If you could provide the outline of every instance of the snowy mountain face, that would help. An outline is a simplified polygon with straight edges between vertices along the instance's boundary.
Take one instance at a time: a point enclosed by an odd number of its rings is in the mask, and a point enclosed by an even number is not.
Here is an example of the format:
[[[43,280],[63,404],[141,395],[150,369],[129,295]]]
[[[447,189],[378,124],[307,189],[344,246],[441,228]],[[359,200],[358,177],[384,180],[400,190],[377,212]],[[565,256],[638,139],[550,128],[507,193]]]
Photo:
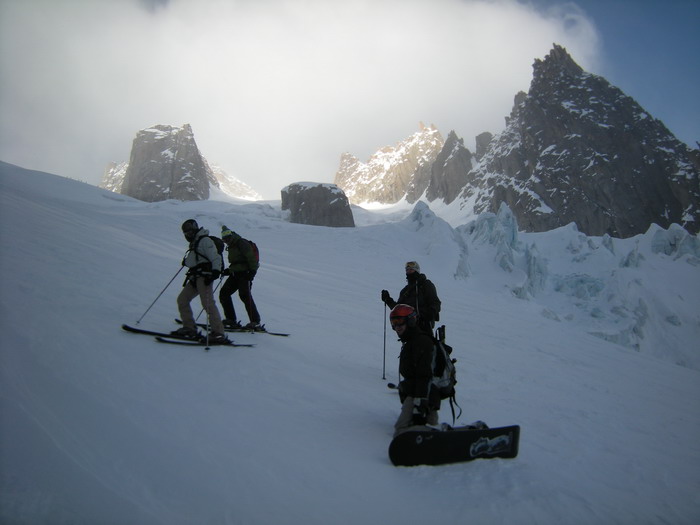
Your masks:
[[[247,184],[226,172],[223,168],[213,165],[211,168],[214,179],[217,181],[219,189],[229,196],[234,198],[251,201],[262,200],[262,196]]]
[[[215,187],[232,197],[248,200],[259,200],[261,196],[243,182],[229,175],[219,167],[211,167],[198,149],[190,124],[179,127],[159,125],[139,131],[133,144],[129,163],[110,163],[107,167],[100,187],[149,202],[155,202],[169,199],[186,200],[203,200],[209,198],[210,188]]]
[[[700,230],[700,151],[690,149],[674,137],[661,122],[653,118],[632,99],[601,77],[584,72],[562,47],[556,45],[545,59],[535,61],[533,77],[529,92],[516,94],[514,107],[503,132],[493,137],[487,133],[477,136],[477,154],[472,154],[454,132],[450,132],[442,150],[436,153],[429,167],[414,168],[399,157],[378,152],[366,165],[345,154],[335,181],[347,192],[352,202],[368,201],[393,202],[404,199],[411,204],[420,198],[439,205],[439,213],[458,224],[485,212],[497,213],[502,202],[510,207],[523,230],[534,232],[551,230],[574,222],[580,231],[590,235],[628,237],[645,232],[654,223],[666,228],[676,222],[694,234]],[[399,178],[395,174],[399,166],[404,170]]]
[[[505,206],[453,228],[421,201],[408,212],[355,210],[356,228],[329,228],[288,223],[278,205],[209,200],[146,203],[73,180],[0,163],[0,236],[7,241],[0,253],[0,523],[189,525],[195,523],[340,525],[406,523],[516,523],[520,525],[649,524],[694,525],[700,521],[700,347],[700,249],[698,237],[679,227],[659,228],[626,239],[585,235],[570,225],[539,234],[520,231],[515,215]],[[388,326],[380,289],[396,292],[405,284],[403,268],[412,259],[435,284],[442,301],[441,319],[457,362],[457,398],[464,412],[457,425],[480,419],[492,426],[521,425],[520,456],[510,460],[492,459],[439,467],[394,468],[386,455],[401,402],[386,380],[395,382],[400,344]],[[180,261],[187,248],[179,225],[189,217],[216,233],[224,223],[258,244],[262,259],[252,293],[268,328],[292,333],[289,337],[234,333],[236,342],[256,344],[254,348],[194,348],[170,346],[119,329],[123,322],[161,331],[175,329],[176,299],[181,290]],[[236,296],[235,307],[245,322],[245,310]],[[452,422],[445,405],[439,420]]]
[[[122,162],[118,163],[114,162],[110,162],[107,166],[103,175],[103,177],[99,187],[117,193],[121,193],[128,166],[128,162]]]
[[[519,95],[504,132],[492,140],[489,150],[469,177],[471,184],[464,189],[459,201],[478,213],[497,210],[500,203],[505,202],[511,207],[521,227],[527,231],[544,231],[575,222],[581,231],[591,235],[608,234],[617,237],[628,237],[645,231],[654,223],[667,227],[676,222],[694,233],[700,228],[700,164],[687,147],[676,139],[660,121],[654,119],[632,99],[600,77],[584,72],[561,47],[556,46],[545,60],[535,62],[533,78],[529,93]]]
[[[354,156],[348,153],[342,155],[339,169],[335,177],[335,184],[342,188],[351,203],[375,202],[387,204],[393,204],[405,197],[409,203],[416,202],[428,186],[431,174],[431,166],[444,145],[444,139],[434,125],[427,127],[420,123],[420,130],[394,146],[384,147],[371,156],[367,163],[362,162]]]

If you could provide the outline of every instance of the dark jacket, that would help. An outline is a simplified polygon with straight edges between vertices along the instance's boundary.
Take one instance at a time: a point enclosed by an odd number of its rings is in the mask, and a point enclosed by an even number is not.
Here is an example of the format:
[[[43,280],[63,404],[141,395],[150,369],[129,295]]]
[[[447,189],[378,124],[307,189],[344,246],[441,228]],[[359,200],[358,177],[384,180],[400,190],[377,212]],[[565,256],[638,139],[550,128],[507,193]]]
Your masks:
[[[432,324],[439,320],[439,313],[441,309],[441,302],[437,294],[436,287],[424,274],[416,273],[414,278],[401,290],[397,301],[390,300],[386,303],[389,308],[393,308],[397,304],[406,304],[415,308],[421,321],[425,321]]]
[[[433,355],[434,345],[432,337],[420,328],[415,327],[408,327],[400,339],[403,343],[400,355],[399,371],[403,379],[400,383],[399,390],[402,402],[408,396],[416,398],[428,398],[431,408],[438,410],[440,405],[439,393],[436,399],[432,399],[430,386],[433,378]]]
[[[234,233],[233,240],[227,248],[229,266],[231,273],[250,272],[254,274],[257,272],[259,265],[252,248],[249,242],[244,239],[239,235]]]

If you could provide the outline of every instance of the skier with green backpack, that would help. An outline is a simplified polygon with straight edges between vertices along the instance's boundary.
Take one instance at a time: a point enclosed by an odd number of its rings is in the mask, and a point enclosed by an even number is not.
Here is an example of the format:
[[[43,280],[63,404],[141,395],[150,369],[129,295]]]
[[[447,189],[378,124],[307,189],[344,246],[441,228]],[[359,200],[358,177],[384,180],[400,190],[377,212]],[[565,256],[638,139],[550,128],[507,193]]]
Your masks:
[[[223,270],[223,275],[228,276],[219,293],[219,300],[222,306],[225,318],[223,324],[228,329],[244,329],[263,332],[264,328],[260,323],[261,319],[252,295],[252,284],[259,267],[259,253],[255,243],[244,238],[224,225],[221,232],[221,236],[227,247],[229,267]],[[233,305],[232,296],[236,291],[244,305],[249,318],[249,324],[244,327],[239,322]]]

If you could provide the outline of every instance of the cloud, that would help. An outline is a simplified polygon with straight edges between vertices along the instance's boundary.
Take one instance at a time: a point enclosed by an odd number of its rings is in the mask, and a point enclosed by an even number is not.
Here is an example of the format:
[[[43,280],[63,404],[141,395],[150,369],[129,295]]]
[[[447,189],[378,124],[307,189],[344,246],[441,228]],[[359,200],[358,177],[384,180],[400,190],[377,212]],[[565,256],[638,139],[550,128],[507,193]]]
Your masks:
[[[0,159],[98,184],[107,162],[127,160],[136,131],[155,124],[192,125],[196,140],[207,159],[254,187],[267,198],[278,198],[281,187],[298,180],[332,182],[342,152],[348,151],[365,160],[380,147],[398,142],[418,129],[418,122],[433,123],[445,134],[454,129],[469,147],[478,133],[501,131],[517,90],[528,90],[533,59],[545,57],[554,42],[564,45],[583,68],[594,72],[599,62],[599,40],[594,25],[574,4],[562,4],[546,10],[512,0],[348,0],[338,3],[321,0],[158,1],[111,2],[102,0],[66,2],[29,0],[1,3],[0,94]]]

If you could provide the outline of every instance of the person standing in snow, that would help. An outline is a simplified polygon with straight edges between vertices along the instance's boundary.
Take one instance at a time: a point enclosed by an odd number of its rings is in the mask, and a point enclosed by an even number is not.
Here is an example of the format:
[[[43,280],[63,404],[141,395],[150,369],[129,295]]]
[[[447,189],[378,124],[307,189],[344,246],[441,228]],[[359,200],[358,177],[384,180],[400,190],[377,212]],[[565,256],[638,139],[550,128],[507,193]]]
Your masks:
[[[412,306],[415,310],[418,317],[418,325],[431,334],[436,321],[439,321],[439,315],[441,308],[441,302],[437,294],[436,287],[424,274],[420,273],[420,267],[418,263],[414,261],[406,262],[405,269],[408,284],[401,290],[397,301],[394,301],[387,290],[382,290],[381,295],[381,299],[389,308],[393,308],[398,304],[406,304]]]
[[[198,332],[190,303],[195,297],[200,296],[201,303],[208,316],[210,329],[209,342],[213,344],[226,342],[223,324],[213,296],[213,282],[221,276],[223,262],[214,242],[209,236],[208,230],[199,227],[198,223],[193,219],[188,219],[182,225],[182,231],[189,244],[189,248],[181,264],[189,268],[183,288],[177,299],[178,308],[183,327],[171,333],[176,335],[197,338]]]
[[[394,426],[395,430],[394,437],[410,427],[418,425],[437,425],[440,405],[440,396],[438,391],[431,388],[433,376],[433,360],[434,344],[431,335],[423,330],[418,324],[418,317],[416,311],[412,306],[404,304],[398,304],[390,311],[390,320],[392,329],[396,332],[402,344],[399,365],[399,372],[402,379],[398,385],[399,394],[402,405],[400,414]]]
[[[221,236],[227,247],[229,267],[223,271],[223,275],[227,275],[228,277],[221,289],[219,295],[219,300],[222,306],[225,318],[223,322],[226,328],[243,328],[259,331],[263,330],[260,323],[261,319],[252,295],[252,283],[259,267],[259,263],[250,243],[224,225],[222,229]],[[244,328],[237,319],[233,304],[232,295],[237,291],[249,317],[249,323]]]

